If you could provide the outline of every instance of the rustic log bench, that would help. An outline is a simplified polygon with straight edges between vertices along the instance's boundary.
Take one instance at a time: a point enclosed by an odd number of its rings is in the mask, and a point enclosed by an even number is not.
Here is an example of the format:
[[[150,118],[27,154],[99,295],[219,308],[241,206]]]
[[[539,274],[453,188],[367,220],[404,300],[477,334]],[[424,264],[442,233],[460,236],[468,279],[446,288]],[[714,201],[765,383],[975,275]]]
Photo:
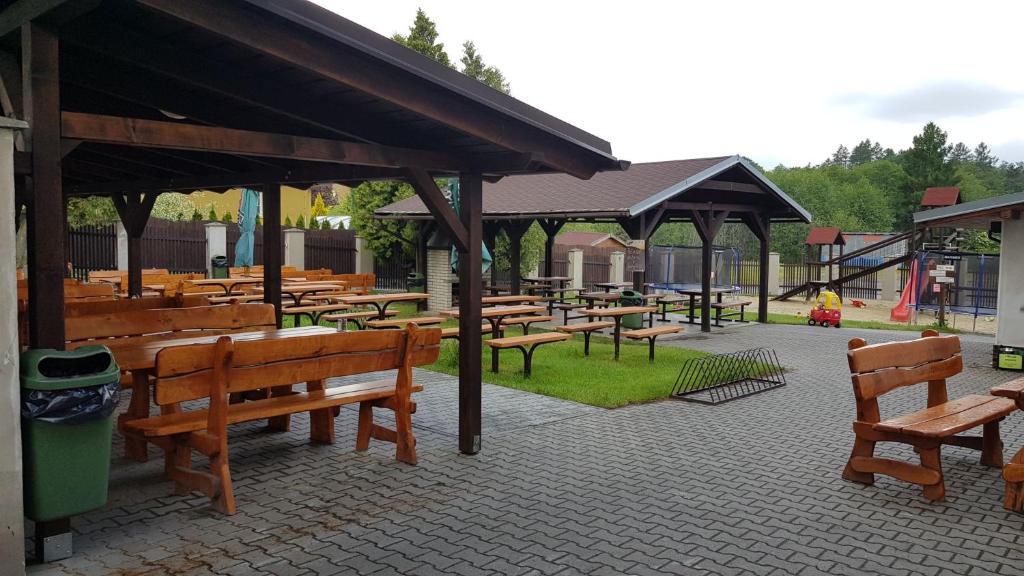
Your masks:
[[[715,326],[721,326],[721,321],[723,318],[727,319],[738,315],[740,320],[730,320],[734,322],[747,322],[745,319],[745,307],[751,305],[752,301],[734,301],[732,302],[714,302],[710,303],[710,307],[715,310],[715,315],[714,320]],[[723,312],[726,310],[732,310],[729,312]]]
[[[446,318],[431,316],[421,316],[419,317],[414,317],[397,319],[371,320],[365,322],[366,328],[383,329],[405,328],[408,324],[413,323],[419,326],[434,325],[446,322]]]
[[[593,333],[602,329],[613,328],[615,323],[611,321],[595,321],[559,326],[554,329],[567,334],[584,333],[584,355],[589,356],[590,341]]]
[[[870,345],[862,338],[849,340],[848,361],[853,383],[858,418],[854,421],[855,443],[843,475],[845,479],[869,485],[873,484],[875,473],[885,474],[923,487],[924,496],[931,501],[943,501],[945,492],[940,452],[943,443],[981,450],[981,465],[1001,468],[1003,461],[998,422],[1015,409],[1013,400],[985,395],[969,395],[950,401],[947,396],[946,380],[963,370],[960,342],[956,336],[940,336],[934,330],[926,330],[918,340]],[[928,382],[927,408],[888,420],[881,421],[877,398],[895,389]],[[920,457],[921,465],[873,456],[876,442],[895,442],[912,445]],[[960,436],[956,434],[980,426],[984,427],[982,436]]]
[[[522,327],[524,336],[528,335],[530,325],[537,323],[550,322],[554,320],[554,316],[542,315],[530,315],[526,316],[520,316],[505,318],[501,320],[501,326],[509,326],[518,325]]]
[[[338,322],[344,325],[351,320],[361,329],[364,327],[363,324],[367,319],[374,319],[379,318],[380,314],[376,311],[372,310],[363,310],[361,311],[347,312],[335,314],[326,314],[322,316],[323,320]],[[387,317],[398,316],[398,310],[389,310],[384,313]]]
[[[512,348],[518,349],[523,353],[524,359],[524,377],[530,377],[532,365],[532,357],[536,348],[545,344],[571,339],[572,335],[558,332],[545,332],[537,334],[503,338],[493,338],[483,342],[490,347],[498,350]]]
[[[640,340],[644,339],[648,340],[649,348],[649,361],[653,363],[655,356],[655,341],[658,336],[668,334],[679,333],[682,329],[678,326],[665,325],[622,332],[622,336],[634,340]]]
[[[125,427],[126,434],[139,435],[165,449],[167,471],[181,496],[197,490],[210,497],[216,509],[231,515],[236,510],[229,467],[227,425],[310,412],[310,442],[332,444],[335,438],[334,423],[335,408],[347,404],[360,403],[356,451],[367,450],[370,437],[396,443],[396,459],[414,465],[417,461],[411,415],[416,410],[410,394],[423,388],[412,383],[412,368],[437,361],[441,331],[411,327],[405,330],[325,334],[278,340],[235,341],[223,336],[216,343],[165,348],[157,355],[154,387],[156,404],[169,408],[169,413],[128,422]],[[306,392],[294,392],[239,404],[229,404],[229,396],[268,386],[285,386],[306,382]],[[398,368],[397,379],[325,387],[326,378],[374,372]],[[395,411],[395,430],[373,423],[373,407]],[[210,458],[210,472],[191,469],[191,455],[194,450]],[[209,398],[209,408],[182,409],[180,403]]]
[[[1004,508],[1018,512],[1024,512],[1024,446],[1015,453],[1015,454],[1003,469],[1003,476],[1005,481]],[[990,393],[996,396],[1008,398],[1013,400],[1018,409],[1024,410],[1024,378],[1020,378],[992,388]]]

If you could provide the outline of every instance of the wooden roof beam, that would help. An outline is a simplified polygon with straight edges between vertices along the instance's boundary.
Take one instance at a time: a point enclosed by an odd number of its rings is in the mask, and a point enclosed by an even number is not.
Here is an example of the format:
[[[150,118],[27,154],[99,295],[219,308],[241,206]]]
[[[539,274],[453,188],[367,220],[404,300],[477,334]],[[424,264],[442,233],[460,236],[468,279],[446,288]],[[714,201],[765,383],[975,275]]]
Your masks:
[[[694,189],[700,189],[731,192],[739,192],[751,194],[766,194],[765,190],[754,184],[716,180],[713,179],[702,182],[694,187]]]
[[[519,154],[492,156],[461,156],[440,152],[399,148],[370,144],[170,122],[69,112],[62,112],[62,136],[84,141],[144,147],[204,151],[238,155],[391,168],[414,167],[438,171],[465,172],[479,171],[483,165],[501,171],[517,171],[539,160],[534,156]]]

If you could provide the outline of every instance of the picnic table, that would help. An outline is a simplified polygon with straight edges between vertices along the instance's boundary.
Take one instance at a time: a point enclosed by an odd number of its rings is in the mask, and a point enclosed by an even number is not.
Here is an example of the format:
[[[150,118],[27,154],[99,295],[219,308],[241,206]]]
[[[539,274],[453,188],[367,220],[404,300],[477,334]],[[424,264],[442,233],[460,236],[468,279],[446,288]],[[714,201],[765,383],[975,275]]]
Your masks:
[[[542,301],[543,297],[535,295],[498,295],[492,296],[482,297],[481,301],[483,305],[512,304],[517,304],[532,303]]]
[[[532,305],[515,305],[511,306],[497,306],[481,308],[481,318],[488,321],[491,326],[491,330],[492,338],[500,338],[501,334],[502,320],[508,317],[530,315],[542,313],[546,310],[544,306]],[[499,369],[499,358],[497,349],[492,349],[492,362],[491,371],[497,373]],[[453,310],[442,311],[440,315],[451,318],[459,318],[459,309],[451,309]]]
[[[657,307],[651,306],[627,306],[623,307],[597,308],[585,309],[580,312],[589,318],[611,318],[614,322],[614,328],[613,337],[615,354],[614,357],[617,361],[619,356],[621,329],[621,321],[624,316],[632,314],[641,314],[650,313],[653,319],[653,313],[657,311]]]
[[[198,279],[188,281],[195,286],[215,286],[220,287],[223,291],[224,295],[230,295],[234,290],[236,286],[247,285],[258,285],[263,283],[262,279],[248,278],[210,278],[206,279]]]
[[[695,306],[696,298],[704,295],[700,286],[695,288],[682,288],[676,289],[677,293],[688,297],[688,317],[687,322],[691,324],[695,324]],[[731,287],[711,287],[710,291],[716,298],[716,302],[720,304],[724,293],[731,293],[737,290]]]
[[[616,302],[620,299],[620,294],[617,292],[586,292],[579,294],[579,298],[587,302],[587,309],[593,309],[598,301],[599,301],[606,305],[610,305]]]
[[[610,292],[613,290],[617,290],[626,289],[631,287],[634,285],[630,282],[602,282],[600,283],[595,283],[592,285],[596,288],[602,288],[606,292]]]
[[[293,300],[295,306],[300,306],[303,299],[312,294],[318,294],[322,292],[336,292],[342,290],[342,287],[336,284],[324,283],[297,283],[293,284],[282,284],[280,293],[289,295]],[[259,286],[255,291],[262,292],[266,290]]]
[[[386,319],[386,313],[389,305],[396,302],[417,302],[429,300],[429,294],[425,293],[392,293],[390,294],[374,294],[343,296],[339,296],[338,300],[342,303],[355,306],[364,305],[371,305],[378,311],[378,319],[382,320]]]

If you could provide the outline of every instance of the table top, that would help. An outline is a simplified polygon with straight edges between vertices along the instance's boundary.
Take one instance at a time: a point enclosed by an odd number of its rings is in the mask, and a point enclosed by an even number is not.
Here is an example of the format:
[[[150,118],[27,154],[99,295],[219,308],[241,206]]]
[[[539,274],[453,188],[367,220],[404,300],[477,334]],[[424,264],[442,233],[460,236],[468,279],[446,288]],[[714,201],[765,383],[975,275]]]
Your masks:
[[[543,300],[543,297],[535,295],[499,295],[497,296],[489,296],[480,298],[483,304],[520,303],[524,303],[535,302]]]
[[[586,292],[579,294],[580,298],[588,300],[598,300],[613,301],[617,300],[622,296],[617,292]]]
[[[684,295],[701,296],[703,293],[702,289],[698,287],[699,288],[682,288],[676,289],[676,292]],[[711,287],[710,294],[730,293],[738,291],[734,288],[730,287]]]
[[[115,345],[110,347],[120,368],[124,370],[149,370],[155,367],[156,356],[160,350],[170,347],[197,344],[207,344],[214,343],[222,336],[228,336],[235,340],[270,340],[336,333],[336,328],[318,326],[305,326],[305,327],[246,332],[239,332],[192,337],[174,338],[169,338],[165,340],[149,341],[138,344]]]
[[[525,315],[546,312],[545,306],[525,305],[518,305],[516,306],[497,306],[481,309],[481,318],[488,318],[518,315]],[[453,310],[442,311],[440,315],[455,318],[459,317],[459,309],[451,309]]]
[[[543,282],[563,282],[571,280],[571,277],[561,276],[542,277],[540,276],[532,276],[530,277],[523,277],[522,280],[532,283]]]
[[[392,302],[425,300],[429,299],[429,294],[425,293],[394,293],[388,294],[384,293],[382,294],[375,294],[344,296],[339,296],[338,300],[344,303],[349,304],[388,303]]]
[[[621,307],[594,309],[583,309],[578,311],[585,315],[593,317],[609,317],[622,316],[632,314],[640,314],[657,311],[657,307],[645,306],[628,306]]]
[[[317,283],[315,284],[286,284],[281,286],[281,292],[292,295],[318,292],[325,291],[337,291],[343,288],[335,284],[329,284]],[[261,292],[265,292],[265,287],[258,287],[254,290]]]
[[[628,288],[633,286],[633,282],[602,282],[600,283],[594,283],[593,286],[603,288]]]
[[[205,279],[189,280],[193,285],[202,286],[215,285],[222,286],[226,284],[261,284],[263,279],[249,278],[209,278]]]

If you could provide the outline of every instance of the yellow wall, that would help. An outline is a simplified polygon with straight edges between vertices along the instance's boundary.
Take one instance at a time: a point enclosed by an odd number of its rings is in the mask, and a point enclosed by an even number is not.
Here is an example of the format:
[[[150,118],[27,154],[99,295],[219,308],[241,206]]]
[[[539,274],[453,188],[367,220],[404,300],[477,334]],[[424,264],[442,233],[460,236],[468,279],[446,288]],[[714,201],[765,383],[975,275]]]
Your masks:
[[[219,218],[223,216],[225,212],[230,211],[233,221],[237,222],[237,218],[241,195],[241,189],[232,189],[222,193],[206,191],[193,192],[189,197],[205,219],[212,204]],[[301,214],[307,223],[310,216],[311,203],[309,191],[286,186],[281,186],[281,212],[282,224],[287,217],[293,224]]]

